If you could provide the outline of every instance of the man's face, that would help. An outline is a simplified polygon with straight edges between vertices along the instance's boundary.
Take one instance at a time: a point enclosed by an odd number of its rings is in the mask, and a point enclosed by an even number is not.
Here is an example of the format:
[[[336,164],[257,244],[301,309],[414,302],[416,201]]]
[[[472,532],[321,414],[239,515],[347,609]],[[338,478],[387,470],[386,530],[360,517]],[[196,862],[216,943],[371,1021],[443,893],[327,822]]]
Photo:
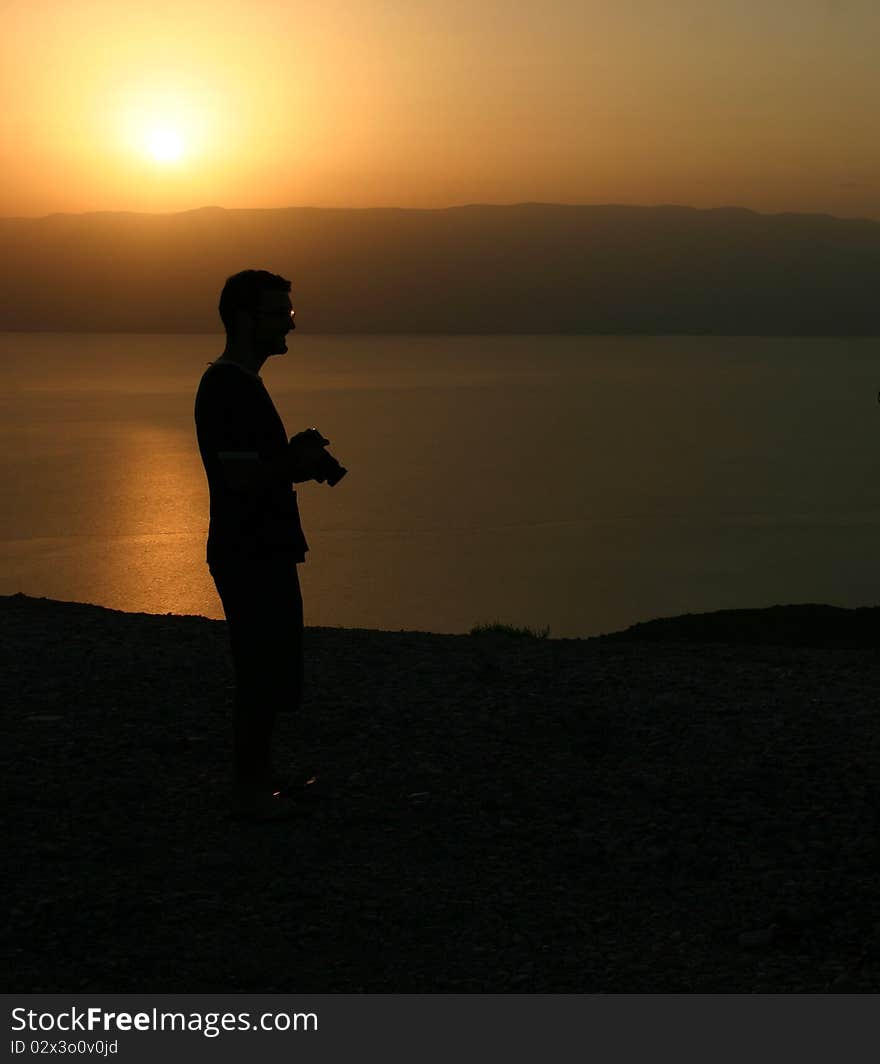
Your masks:
[[[292,312],[293,308],[289,295],[285,292],[265,291],[261,293],[261,301],[257,313],[251,317],[252,327],[251,337],[255,348],[268,354],[287,353],[286,335],[295,328]]]

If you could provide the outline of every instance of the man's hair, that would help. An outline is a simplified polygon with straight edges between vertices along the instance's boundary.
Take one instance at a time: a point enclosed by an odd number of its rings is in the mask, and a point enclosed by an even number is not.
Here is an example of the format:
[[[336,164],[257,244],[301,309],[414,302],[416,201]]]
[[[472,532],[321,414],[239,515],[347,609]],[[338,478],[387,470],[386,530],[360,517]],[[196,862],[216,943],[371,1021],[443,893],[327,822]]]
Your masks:
[[[259,308],[262,291],[280,291],[290,293],[292,283],[279,275],[263,270],[244,270],[228,278],[225,283],[219,301],[219,313],[228,336],[234,331],[236,323],[236,312],[240,309],[253,313]]]

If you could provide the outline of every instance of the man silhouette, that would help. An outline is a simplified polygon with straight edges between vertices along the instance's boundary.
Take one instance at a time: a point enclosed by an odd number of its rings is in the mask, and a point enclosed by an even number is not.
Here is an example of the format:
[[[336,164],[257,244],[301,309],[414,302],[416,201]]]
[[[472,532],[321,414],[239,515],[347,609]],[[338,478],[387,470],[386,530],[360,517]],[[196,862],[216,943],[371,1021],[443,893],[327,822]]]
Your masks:
[[[258,372],[269,356],[287,353],[286,335],[295,328],[289,280],[263,270],[246,270],[226,279],[218,307],[228,337],[223,354],[204,371],[197,392],[194,412],[198,443],[210,491],[210,520],[207,544],[207,563],[222,603],[228,627],[235,677],[233,721],[234,773],[234,804],[238,813],[252,819],[273,819],[291,814],[302,795],[303,784],[284,790],[275,779],[271,753],[271,740],[277,713],[295,711],[301,702],[303,613],[297,568],[309,550],[301,527],[294,484],[314,478],[327,441],[312,429],[290,439]]]

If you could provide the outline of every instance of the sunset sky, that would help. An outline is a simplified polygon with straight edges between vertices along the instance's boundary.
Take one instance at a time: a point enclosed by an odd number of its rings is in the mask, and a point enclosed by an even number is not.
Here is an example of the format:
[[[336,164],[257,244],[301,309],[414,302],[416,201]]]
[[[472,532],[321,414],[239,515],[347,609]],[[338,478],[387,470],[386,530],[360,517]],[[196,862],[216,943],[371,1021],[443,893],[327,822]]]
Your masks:
[[[365,206],[440,207],[469,203],[558,202],[745,206],[761,211],[813,211],[880,219],[880,2],[869,0],[363,0],[352,2],[154,0],[142,6],[106,0],[1,0],[0,215],[28,216],[100,210],[179,211],[200,207]]]

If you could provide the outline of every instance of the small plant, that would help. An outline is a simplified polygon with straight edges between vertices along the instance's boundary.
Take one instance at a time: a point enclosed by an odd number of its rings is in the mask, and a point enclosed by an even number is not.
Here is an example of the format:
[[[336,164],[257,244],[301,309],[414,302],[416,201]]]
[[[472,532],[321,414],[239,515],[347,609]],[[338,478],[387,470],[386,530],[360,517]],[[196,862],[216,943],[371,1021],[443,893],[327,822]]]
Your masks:
[[[549,626],[539,630],[526,627],[517,627],[501,623],[496,621],[490,624],[477,625],[470,630],[470,635],[486,635],[486,634],[539,639],[546,639],[550,631]]]

